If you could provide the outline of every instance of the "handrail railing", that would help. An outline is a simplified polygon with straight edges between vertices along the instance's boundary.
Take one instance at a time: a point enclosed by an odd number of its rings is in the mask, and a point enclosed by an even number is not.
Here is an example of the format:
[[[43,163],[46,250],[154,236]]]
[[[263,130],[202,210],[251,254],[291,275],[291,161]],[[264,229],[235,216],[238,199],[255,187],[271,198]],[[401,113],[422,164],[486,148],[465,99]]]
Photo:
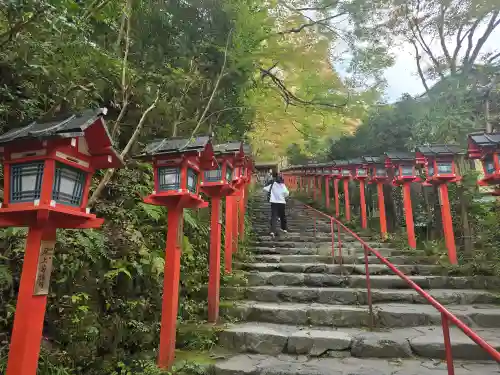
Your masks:
[[[368,258],[369,252],[374,255],[394,273],[402,279],[413,289],[417,292],[441,313],[442,325],[445,349],[445,354],[447,365],[448,375],[454,375],[454,368],[452,351],[449,328],[449,322],[453,323],[465,334],[485,351],[496,361],[500,363],[500,352],[484,340],[462,321],[449,311],[433,297],[398,269],[386,258],[374,249],[354,232],[348,228],[337,219],[306,204],[301,203],[307,208],[320,215],[329,219],[330,221],[332,241],[332,256],[335,257],[334,240],[334,222],[337,226],[337,239],[339,243],[339,254],[340,264],[342,264],[342,252],[341,229],[352,236],[363,246],[364,252],[365,269],[367,289],[367,297],[369,308],[371,328],[373,329],[374,319],[371,293],[370,276]],[[316,217],[315,215],[314,227],[316,230]]]

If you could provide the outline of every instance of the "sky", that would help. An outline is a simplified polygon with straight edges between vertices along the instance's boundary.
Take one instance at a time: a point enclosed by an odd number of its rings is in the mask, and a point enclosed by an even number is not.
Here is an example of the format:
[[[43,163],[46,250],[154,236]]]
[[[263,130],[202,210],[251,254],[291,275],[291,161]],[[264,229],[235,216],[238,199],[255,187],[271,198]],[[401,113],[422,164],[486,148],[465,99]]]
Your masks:
[[[394,65],[385,70],[384,75],[387,82],[387,86],[384,97],[387,102],[391,103],[395,102],[400,98],[402,94],[407,93],[413,96],[422,94],[425,90],[421,81],[418,75],[413,46],[409,43],[401,40],[396,47],[388,52],[395,58]],[[334,61],[342,61],[334,64],[337,72],[344,77],[348,76],[347,70],[348,62],[348,46],[341,41],[334,47],[333,52],[338,58],[333,57]],[[494,30],[481,50],[484,53],[500,50],[500,26]],[[430,46],[431,50],[436,51],[435,56],[442,55],[442,49],[437,39],[429,43],[429,37],[425,37]],[[485,29],[486,25],[482,25],[475,31],[475,42],[481,36]],[[453,51],[455,47],[455,42],[448,42],[448,49]],[[340,28],[350,28],[347,25],[340,22]],[[427,83],[432,86],[432,81]],[[455,37],[450,39],[454,41]],[[425,53],[423,57],[425,60]]]
[[[385,96],[388,102],[393,102],[398,100],[402,94],[407,93],[414,95],[418,95],[424,93],[424,88],[418,74],[415,59],[412,53],[413,47],[407,43],[403,43],[400,49],[390,51],[395,56],[395,65],[385,70],[385,77],[387,81],[387,87],[385,92]],[[500,26],[494,31],[485,44],[482,50],[484,52],[492,51],[500,49]],[[432,46],[433,49],[440,48],[437,46]],[[482,34],[478,31],[478,35]]]

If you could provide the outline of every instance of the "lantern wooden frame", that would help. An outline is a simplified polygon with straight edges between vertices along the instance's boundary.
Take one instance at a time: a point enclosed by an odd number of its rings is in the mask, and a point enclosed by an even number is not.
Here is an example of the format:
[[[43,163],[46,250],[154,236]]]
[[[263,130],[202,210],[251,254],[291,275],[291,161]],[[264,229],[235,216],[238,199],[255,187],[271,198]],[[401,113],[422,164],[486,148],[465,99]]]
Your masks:
[[[81,113],[43,123],[34,122],[25,127],[9,131],[0,137],[0,153],[4,169],[4,201],[0,209],[0,227],[15,226],[33,226],[40,218],[51,219],[57,228],[96,228],[102,225],[104,219],[98,219],[87,207],[88,197],[92,176],[97,169],[108,168],[119,168],[123,166],[123,161],[114,148],[103,118],[107,110],[103,109],[87,110]],[[16,192],[14,188],[22,178],[22,169],[29,165],[37,167],[37,184],[40,190],[31,197],[24,199],[13,199]],[[59,186],[63,175],[71,172],[76,176],[73,194],[69,198],[65,192],[53,190],[57,181]]]
[[[396,186],[411,182],[418,182],[422,180],[416,175],[416,158],[414,154],[402,152],[386,152],[385,155],[385,165],[387,169],[391,169],[393,173],[393,177],[392,182],[394,186]],[[405,173],[405,169],[408,169],[411,168],[411,173]]]
[[[482,186],[483,186],[500,184],[500,132],[494,133],[473,133],[468,135],[468,157],[471,159],[477,159],[481,160],[484,174],[484,178],[477,183]],[[492,164],[493,168],[489,171],[488,164]],[[500,191],[497,190],[494,195],[500,194]]]
[[[461,178],[458,173],[455,160],[456,156],[464,153],[460,146],[454,145],[427,145],[418,147],[417,150],[416,157],[417,163],[423,165],[425,169],[426,175],[425,185],[438,184],[450,182],[457,182],[461,180]],[[451,168],[450,172],[440,172],[439,168],[442,163],[450,164]]]
[[[215,164],[214,159],[213,149],[209,136],[192,139],[175,138],[156,140],[147,145],[142,154],[138,155],[138,159],[152,161],[153,168],[154,184],[155,189],[152,194],[144,198],[145,203],[169,207],[190,208],[200,208],[204,206],[204,201],[199,193],[201,175],[204,168],[211,168]],[[161,182],[162,171],[164,168],[169,169],[176,169],[178,172],[178,185],[171,189],[162,189]],[[188,174],[190,170],[196,172],[197,176],[197,180],[196,189],[189,189],[188,184]]]

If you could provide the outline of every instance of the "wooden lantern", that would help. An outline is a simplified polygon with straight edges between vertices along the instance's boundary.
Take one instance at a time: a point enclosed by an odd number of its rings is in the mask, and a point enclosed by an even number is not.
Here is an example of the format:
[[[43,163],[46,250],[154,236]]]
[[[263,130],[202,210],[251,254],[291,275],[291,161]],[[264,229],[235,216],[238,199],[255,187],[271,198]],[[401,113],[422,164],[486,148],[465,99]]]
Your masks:
[[[44,123],[34,122],[25,127],[9,131],[0,137],[0,151],[4,168],[4,201],[0,210],[0,226],[30,226],[36,223],[40,215],[50,218],[57,228],[88,228],[99,227],[104,220],[98,219],[86,208],[92,176],[97,169],[122,167],[123,162],[112,146],[112,142],[103,119],[106,109],[88,110],[82,113]]]
[[[393,184],[396,186],[412,182],[417,182],[421,180],[416,174],[416,170],[415,166],[416,162],[416,158],[414,154],[402,152],[386,152],[385,155],[385,165],[387,169],[391,169],[393,173]]]
[[[82,113],[51,120],[47,122],[34,122],[24,127],[12,130],[0,136],[0,150],[4,171],[4,201],[0,211],[0,227],[29,227],[17,302],[6,375],[35,375],[37,371],[42,332],[54,252],[57,228],[99,228],[102,224],[104,219],[98,219],[87,207],[88,197],[92,176],[97,169],[123,167],[123,162],[112,146],[112,142],[103,118],[107,109],[87,110]]]
[[[388,181],[389,177],[388,176],[387,169],[384,163],[384,161],[381,157],[365,156],[362,158],[366,165],[369,171],[369,183],[375,183]]]
[[[417,162],[424,165],[426,169],[426,185],[434,184],[438,185],[444,236],[449,258],[451,264],[457,264],[456,248],[453,229],[453,225],[447,184],[451,182],[458,182],[461,178],[457,172],[455,160],[456,156],[464,153],[460,147],[455,145],[426,145],[417,148]]]
[[[387,239],[387,225],[385,205],[384,190],[383,186],[385,182],[389,179],[386,167],[383,158],[379,157],[365,156],[361,159],[363,159],[369,169],[369,183],[376,184],[377,188],[377,194],[379,214],[380,230],[381,235],[382,239]]]
[[[158,364],[160,368],[168,368],[172,366],[175,357],[176,328],[178,305],[180,270],[180,263],[183,229],[183,208],[201,208],[205,203],[199,194],[199,177],[204,167],[212,168],[215,163],[212,145],[209,136],[188,139],[177,138],[156,140],[147,145],[143,152],[138,157],[143,160],[152,161],[153,167],[155,191],[150,195],[144,198],[144,202],[155,205],[165,206],[168,210],[168,217],[167,236],[165,254],[164,283]]]
[[[143,160],[152,160],[153,165],[154,183],[155,189],[152,194],[144,199],[145,203],[169,207],[190,208],[201,208],[204,202],[199,192],[200,176],[202,168],[211,168],[215,165],[212,145],[208,136],[191,139],[175,138],[156,140],[147,145],[142,154],[137,157]]]
[[[494,133],[484,133],[479,133],[468,134],[468,156],[472,159],[480,159],[482,163],[484,175],[484,178],[477,183],[482,186],[483,186],[500,184],[500,132]],[[498,189],[494,195],[500,194]]]
[[[411,196],[411,190],[410,186],[412,182],[422,181],[416,174],[415,166],[416,162],[416,159],[414,154],[402,152],[387,152],[385,155],[385,167],[393,170],[393,178],[392,182],[394,186],[402,186],[403,190],[403,198],[408,245],[412,248],[416,248],[416,240],[414,228],[414,223]]]
[[[455,159],[457,155],[463,154],[462,149],[456,145],[428,145],[417,147],[416,159],[418,164],[424,165],[426,173],[425,184],[438,184],[450,182],[458,182],[461,178],[458,173]]]

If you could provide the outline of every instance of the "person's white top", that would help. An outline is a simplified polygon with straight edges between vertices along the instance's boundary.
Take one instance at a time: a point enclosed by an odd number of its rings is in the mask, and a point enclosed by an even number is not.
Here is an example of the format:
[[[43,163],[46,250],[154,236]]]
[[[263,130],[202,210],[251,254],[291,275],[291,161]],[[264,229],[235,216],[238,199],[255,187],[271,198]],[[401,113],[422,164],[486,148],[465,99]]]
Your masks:
[[[286,197],[290,196],[289,195],[289,192],[287,188],[284,183],[279,183],[275,182],[271,184],[270,184],[262,189],[268,193],[271,188],[272,187],[270,199],[270,203],[280,203],[285,204],[286,202]]]

